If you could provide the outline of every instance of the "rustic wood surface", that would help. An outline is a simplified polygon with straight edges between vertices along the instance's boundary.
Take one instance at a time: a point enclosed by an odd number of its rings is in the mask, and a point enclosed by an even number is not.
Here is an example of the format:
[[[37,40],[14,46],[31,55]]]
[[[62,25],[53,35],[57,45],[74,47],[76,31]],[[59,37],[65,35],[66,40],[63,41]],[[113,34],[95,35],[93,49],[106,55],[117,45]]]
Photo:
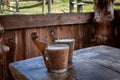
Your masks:
[[[86,14],[88,13],[66,13],[62,14],[55,14],[39,15],[30,15],[32,14],[24,15],[25,14],[21,15],[22,14],[18,15],[4,15],[0,16],[0,21],[2,25],[2,27],[3,25],[5,29],[16,29],[27,28],[40,27],[49,26],[64,25],[77,24],[81,24],[88,23],[92,22],[94,14],[92,13]]]
[[[116,0],[103,0],[105,1],[101,0],[94,0],[94,8],[95,14],[94,18],[95,30],[95,36],[94,41],[95,41],[94,43],[101,45],[101,44],[106,45],[114,46],[115,48],[116,44],[116,34],[115,36],[116,32],[115,28],[113,24],[114,16],[114,1]]]
[[[58,74],[49,73],[45,67],[45,66],[41,57],[37,57],[16,62],[10,64],[9,67],[13,75],[16,80],[120,80],[120,49],[115,48],[102,45],[100,46],[91,47],[74,51],[73,63],[72,67],[68,68],[68,71],[66,73]]]
[[[42,40],[49,43],[50,44],[54,43],[52,42],[53,38],[52,38],[50,33],[52,28],[54,28],[56,33],[59,38],[74,38],[75,40],[75,49],[79,49],[81,48],[90,46],[90,39],[92,38],[93,34],[93,24],[82,24],[78,25],[67,25],[51,27],[35,28],[27,29],[23,29],[11,30],[7,30],[4,35],[4,41],[6,45],[10,46],[10,49],[11,53],[10,51],[11,56],[14,56],[9,60],[16,61],[21,60],[34,57],[36,56],[40,56],[41,54],[41,52],[40,52],[32,41],[31,37],[31,33],[33,32],[37,32],[40,40]]]

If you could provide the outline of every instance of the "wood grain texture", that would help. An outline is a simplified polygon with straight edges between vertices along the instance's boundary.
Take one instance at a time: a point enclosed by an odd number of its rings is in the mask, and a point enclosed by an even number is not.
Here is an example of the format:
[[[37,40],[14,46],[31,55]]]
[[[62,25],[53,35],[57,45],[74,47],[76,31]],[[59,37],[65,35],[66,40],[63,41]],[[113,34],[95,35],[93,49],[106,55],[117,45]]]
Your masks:
[[[115,48],[116,44],[116,41],[115,28],[113,24],[114,16],[114,0],[103,0],[105,1],[99,0],[94,0],[94,8],[95,14],[94,18],[95,30],[95,34],[94,43],[96,43],[98,45],[102,44],[107,45],[114,46]]]
[[[77,50],[74,52],[73,63],[72,67],[67,69],[69,70],[65,73],[61,74],[57,74],[49,73],[45,67],[45,66],[41,57],[39,57],[28,59],[23,61],[15,62],[10,64],[9,67],[12,73],[16,80],[23,80],[21,79],[28,80],[119,80],[120,78],[120,72],[119,74],[120,68],[120,59],[119,61],[120,55],[120,49],[115,48],[101,45],[101,46],[90,47],[88,48]],[[25,65],[27,66],[22,66]],[[112,63],[114,64],[111,64]]]
[[[16,30],[15,33],[15,44],[16,42],[15,49],[16,47],[15,52],[15,58],[14,56],[15,62],[17,60],[21,60],[25,59],[24,55],[25,56],[26,45],[25,44],[24,38],[25,40],[24,30]]]
[[[94,26],[93,21],[94,13],[69,13],[71,14],[65,13],[67,14],[58,14],[40,15],[0,15],[0,21],[1,25],[5,28],[6,31],[4,35],[4,43],[8,46],[10,47],[10,55],[7,56],[7,61],[10,62],[27,59],[27,58],[31,58],[36,56],[40,56],[41,54],[37,48],[33,43],[30,37],[30,34],[35,31],[38,32],[39,36],[39,39],[43,40],[51,44],[53,43],[52,38],[50,32],[52,28],[55,28],[56,35],[60,38],[75,38],[75,50],[82,48],[91,46],[91,37],[92,39],[95,34],[94,33]],[[114,25],[112,25],[116,28],[117,42],[117,47],[119,47],[120,49],[120,10],[115,10],[115,14]]]
[[[0,18],[2,26],[4,26],[5,29],[18,29],[25,28],[40,27],[49,26],[62,25],[77,24],[87,23],[92,22],[92,19],[94,15],[92,14],[94,13],[88,13],[90,14],[86,13],[66,13],[64,14],[55,14],[39,15],[1,15]]]
[[[41,54],[37,47],[34,44],[31,39],[31,33],[33,32],[37,32],[40,40],[42,40],[49,43],[49,44],[53,44],[52,38],[50,34],[50,32],[52,28],[50,27],[44,27],[40,28],[33,28],[27,29],[11,30],[7,30],[4,36],[5,36],[4,40],[7,45],[10,46],[11,46],[12,50],[10,51],[14,51],[10,53],[13,55],[10,56],[13,56],[14,60],[14,61],[19,60],[30,58],[37,56],[41,56]],[[74,38],[75,40],[75,49],[77,49],[90,46],[90,42],[91,34],[93,34],[92,29],[93,29],[92,24],[83,24],[79,25],[71,25],[57,26],[51,27],[55,28],[56,35],[60,38]],[[83,41],[84,43],[81,42]],[[14,54],[12,54],[13,52]]]
[[[69,13],[65,14],[58,14],[40,15],[1,15],[0,17],[1,25],[3,25],[6,29],[6,31],[4,37],[4,41],[6,45],[10,46],[11,49],[10,50],[12,55],[9,55],[13,57],[14,55],[14,61],[19,60],[20,60],[37,56],[40,56],[41,54],[37,48],[33,43],[30,37],[30,34],[33,32],[38,32],[39,39],[40,39],[49,43],[49,44],[53,44],[53,39],[50,32],[54,27],[55,31],[55,32],[59,39],[60,38],[75,38],[75,50],[78,49],[91,46],[91,40],[95,34],[94,33],[94,25],[92,21],[93,19],[94,14],[92,13],[72,13],[68,14]],[[119,22],[119,10],[115,12],[115,19],[117,19],[114,24],[116,24],[117,28],[116,30],[117,34],[117,37],[118,47],[120,46],[119,41],[120,43],[119,29],[120,31]],[[9,60],[12,60],[13,62],[13,58]]]

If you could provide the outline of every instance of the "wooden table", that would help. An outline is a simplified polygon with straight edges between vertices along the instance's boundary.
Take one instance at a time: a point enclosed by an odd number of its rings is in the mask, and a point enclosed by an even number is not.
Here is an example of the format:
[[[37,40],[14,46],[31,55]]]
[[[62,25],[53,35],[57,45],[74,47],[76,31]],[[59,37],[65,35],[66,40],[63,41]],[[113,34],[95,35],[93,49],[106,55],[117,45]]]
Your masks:
[[[16,80],[120,80],[120,49],[115,48],[102,45],[100,46],[98,46],[86,48],[74,51],[73,64],[74,65],[70,68],[68,70],[66,73],[59,74],[49,73],[45,67],[44,62],[43,64],[43,59],[41,57],[37,57],[21,61],[11,63],[9,66],[10,70],[12,73],[12,74]]]

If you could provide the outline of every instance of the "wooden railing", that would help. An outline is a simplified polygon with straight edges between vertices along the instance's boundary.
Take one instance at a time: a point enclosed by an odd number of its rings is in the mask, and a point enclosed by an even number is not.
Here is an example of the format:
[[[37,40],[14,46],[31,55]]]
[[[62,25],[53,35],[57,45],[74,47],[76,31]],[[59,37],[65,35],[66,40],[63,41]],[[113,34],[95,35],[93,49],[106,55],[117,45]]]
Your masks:
[[[51,36],[51,32],[54,32],[54,35],[58,36],[60,38],[75,38],[76,42],[75,47],[75,49],[78,49],[86,47],[92,46],[92,45],[91,41],[95,34],[94,33],[94,26],[93,21],[94,13],[68,13],[64,14],[57,14],[39,15],[1,15],[0,18],[1,25],[5,28],[6,31],[4,35],[4,43],[9,46],[10,46],[10,54],[9,58],[11,61],[22,60],[28,58],[34,57],[36,56],[40,56],[41,54],[33,43],[30,36],[32,35],[29,35],[33,32],[38,32],[39,34],[39,39],[43,40],[49,43],[50,44],[52,44],[53,37]],[[114,24],[117,29],[116,28],[117,41],[120,42],[120,27],[119,29],[120,24],[120,22],[119,24],[120,18],[119,20],[120,14],[119,16],[120,11],[115,11],[115,24]],[[119,42],[117,46],[119,47]]]

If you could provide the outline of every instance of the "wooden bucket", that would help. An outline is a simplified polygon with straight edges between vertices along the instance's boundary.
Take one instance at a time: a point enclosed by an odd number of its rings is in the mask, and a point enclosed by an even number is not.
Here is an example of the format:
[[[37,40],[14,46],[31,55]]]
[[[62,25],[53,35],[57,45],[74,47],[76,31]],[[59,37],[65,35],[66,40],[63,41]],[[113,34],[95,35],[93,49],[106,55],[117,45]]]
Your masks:
[[[63,38],[65,39],[61,39],[55,40],[56,45],[57,44],[65,44],[69,45],[69,54],[68,61],[68,65],[71,65],[72,63],[73,54],[75,43],[75,39],[71,38]]]
[[[47,52],[48,59],[50,70],[51,72],[58,73],[62,73],[66,71],[67,70],[68,62],[69,47],[69,46],[65,44],[56,44],[48,46],[47,50],[46,48],[46,54]]]

